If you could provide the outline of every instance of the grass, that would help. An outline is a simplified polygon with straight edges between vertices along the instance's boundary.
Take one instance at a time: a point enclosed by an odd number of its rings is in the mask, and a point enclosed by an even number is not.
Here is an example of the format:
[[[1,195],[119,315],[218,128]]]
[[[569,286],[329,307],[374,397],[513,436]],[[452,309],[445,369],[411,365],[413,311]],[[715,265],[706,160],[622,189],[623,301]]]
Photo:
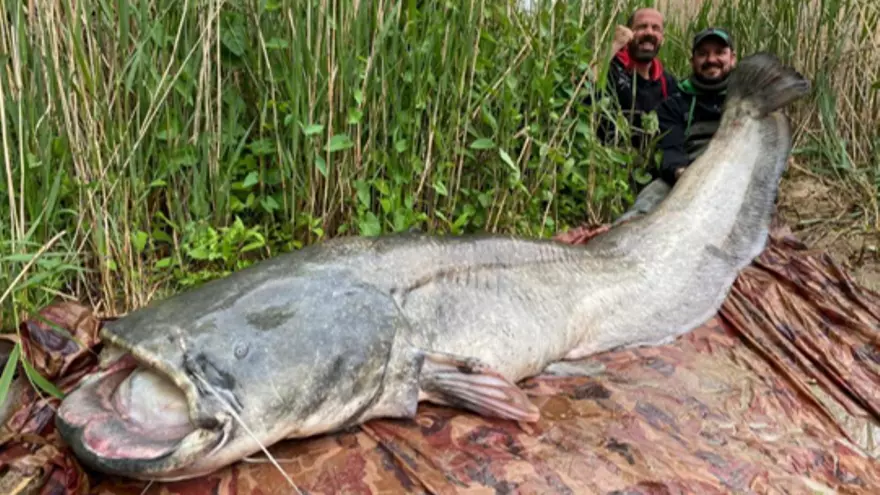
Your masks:
[[[544,236],[585,221],[605,221],[629,205],[635,155],[620,138],[619,146],[601,146],[594,133],[600,115],[616,115],[607,101],[593,107],[578,104],[596,88],[587,68],[599,66],[601,82],[615,24],[621,23],[638,2],[544,1],[532,15],[515,9],[516,1],[461,0],[293,1],[153,0],[149,2],[62,0],[58,2],[3,2],[4,17],[0,21],[0,141],[3,181],[0,190],[0,327],[14,330],[22,318],[57,298],[77,299],[107,314],[124,313],[157,298],[226,274],[260,259],[338,235],[368,235],[413,229],[437,233],[488,231]],[[858,218],[866,230],[880,228],[877,195],[880,179],[880,8],[873,0],[680,2],[671,0],[658,5],[669,13],[664,60],[678,75],[687,75],[690,35],[710,23],[732,30],[741,56],[760,49],[773,51],[812,78],[816,92],[793,109],[799,165],[858,200]]]

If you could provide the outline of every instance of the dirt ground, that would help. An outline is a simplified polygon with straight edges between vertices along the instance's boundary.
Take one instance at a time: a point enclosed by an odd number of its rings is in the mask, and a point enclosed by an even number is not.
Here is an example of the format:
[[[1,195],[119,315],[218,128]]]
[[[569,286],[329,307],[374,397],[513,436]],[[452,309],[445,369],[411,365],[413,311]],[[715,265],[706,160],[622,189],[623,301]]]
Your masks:
[[[862,213],[864,209],[873,207],[857,203],[862,196],[858,196],[819,177],[797,168],[795,163],[794,170],[790,168],[781,185],[778,206],[779,217],[803,241],[812,248],[823,250],[838,262],[842,264],[859,285],[880,292],[880,256],[877,251],[880,244],[880,233]],[[849,414],[814,385],[812,389],[818,398],[828,406],[859,446],[875,457],[880,458],[880,426],[867,419],[854,417]]]
[[[779,199],[779,216],[801,240],[811,247],[827,251],[836,261],[844,265],[858,283],[875,291],[880,291],[880,233],[862,211],[873,206],[858,203],[860,197],[845,189],[799,168],[794,164],[782,181]]]

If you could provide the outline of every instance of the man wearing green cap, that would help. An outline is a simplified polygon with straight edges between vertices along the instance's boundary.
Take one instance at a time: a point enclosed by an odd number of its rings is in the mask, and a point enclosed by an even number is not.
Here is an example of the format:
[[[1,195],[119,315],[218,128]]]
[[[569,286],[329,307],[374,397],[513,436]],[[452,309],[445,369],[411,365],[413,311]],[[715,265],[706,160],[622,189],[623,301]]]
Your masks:
[[[617,222],[623,221],[637,215],[647,213],[663,200],[684,170],[705,150],[720,124],[729,74],[735,66],[736,58],[732,37],[725,29],[710,27],[696,34],[693,41],[691,64],[693,72],[690,77],[680,82],[676,92],[657,106],[656,111],[661,137],[658,148],[663,154],[655,178],[638,196],[634,205]]]
[[[732,38],[727,31],[719,28],[709,28],[697,34],[694,38],[691,63],[693,74],[679,84],[679,92],[672,98],[659,105],[656,110],[662,137],[658,147],[663,153],[659,175],[668,185],[673,185],[683,171],[705,150],[719,125],[726,94],[728,77],[737,62]]]

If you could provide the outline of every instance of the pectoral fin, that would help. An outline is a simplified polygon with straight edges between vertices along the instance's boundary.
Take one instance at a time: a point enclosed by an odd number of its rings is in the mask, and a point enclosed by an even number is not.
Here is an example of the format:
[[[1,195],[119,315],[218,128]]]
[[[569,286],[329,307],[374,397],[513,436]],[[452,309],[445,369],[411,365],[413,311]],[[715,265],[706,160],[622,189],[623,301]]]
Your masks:
[[[529,399],[523,390],[496,371],[475,359],[441,353],[425,352],[420,378],[421,398],[434,403],[467,409],[482,415],[520,421],[535,422],[540,418],[539,410]]]

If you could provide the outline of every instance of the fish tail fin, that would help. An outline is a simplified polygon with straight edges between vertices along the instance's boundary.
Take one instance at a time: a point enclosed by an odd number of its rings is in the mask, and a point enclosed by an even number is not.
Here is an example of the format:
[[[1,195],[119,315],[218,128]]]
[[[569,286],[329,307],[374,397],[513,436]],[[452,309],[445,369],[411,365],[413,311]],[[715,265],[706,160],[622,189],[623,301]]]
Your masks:
[[[808,93],[811,87],[810,82],[794,68],[784,64],[779,58],[772,54],[764,52],[759,52],[742,59],[731,73],[728,88],[728,93],[725,113],[737,108],[758,118],[763,117],[785,107]]]

